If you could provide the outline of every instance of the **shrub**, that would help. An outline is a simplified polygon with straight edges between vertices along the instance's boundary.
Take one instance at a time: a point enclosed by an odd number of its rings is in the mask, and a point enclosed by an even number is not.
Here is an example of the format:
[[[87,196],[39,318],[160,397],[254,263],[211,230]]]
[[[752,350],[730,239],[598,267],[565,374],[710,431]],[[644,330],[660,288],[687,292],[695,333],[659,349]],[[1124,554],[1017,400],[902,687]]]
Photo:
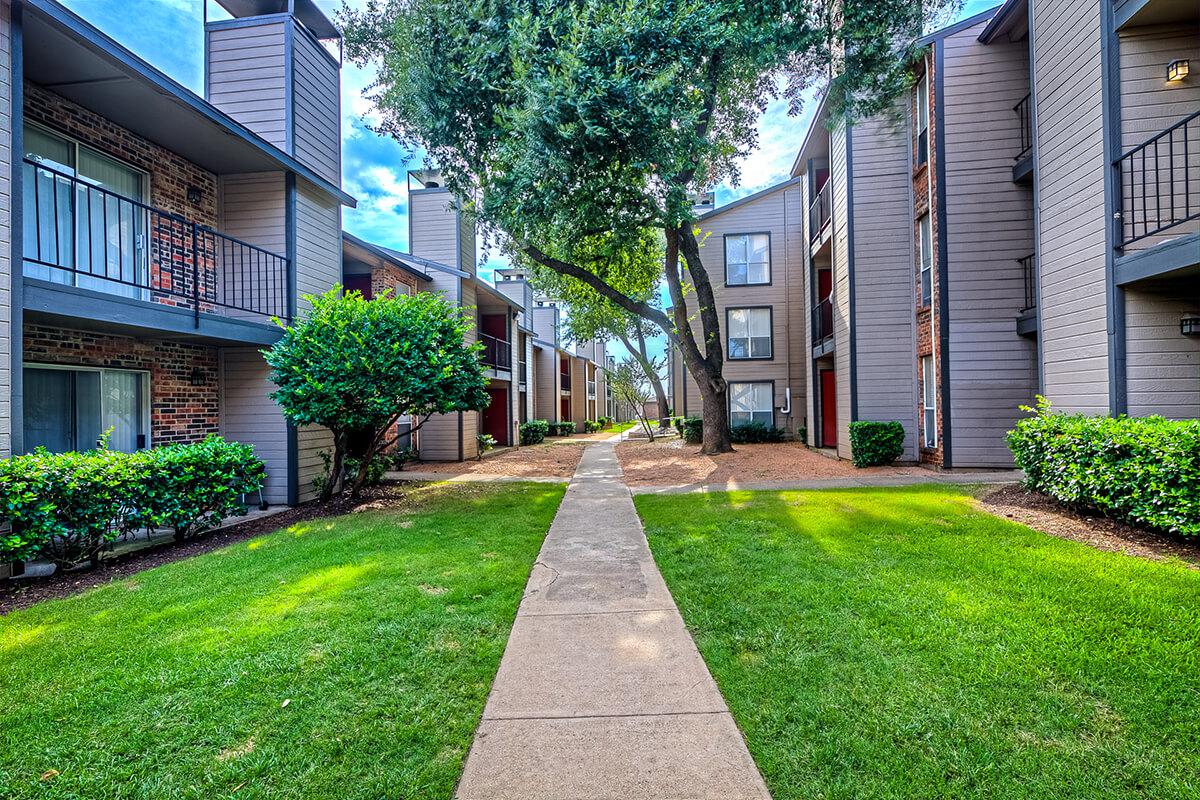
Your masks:
[[[556,423],[557,436],[569,436],[574,434],[577,430],[575,421],[564,421]]]
[[[730,430],[732,442],[736,444],[767,443],[775,443],[784,441],[786,433],[783,429],[768,426],[760,422],[750,422],[732,426]]]
[[[682,436],[683,434],[684,417],[671,417],[671,423],[674,428],[678,434]]]
[[[391,454],[391,459],[394,469],[402,471],[407,463],[415,462],[419,460],[419,451],[411,447],[401,448]]]
[[[1161,418],[1096,417],[1052,413],[1049,402],[1039,397],[1034,415],[1020,421],[1007,438],[1018,467],[1025,471],[1025,487],[1048,495],[1070,506],[1092,508],[1110,517],[1185,536],[1200,536],[1200,420],[1174,421]]]
[[[599,432],[604,427],[602,422],[595,420],[585,420],[584,425],[584,429],[586,433],[592,433]]]
[[[521,424],[519,428],[520,441],[521,445],[531,445],[541,443],[550,432],[551,425],[547,420],[541,419],[534,419]]]
[[[685,417],[680,425],[681,433],[685,442],[689,444],[701,444],[703,439],[703,421],[701,417]]]
[[[477,446],[479,458],[485,453],[495,448],[497,444],[497,440],[490,434],[483,433],[477,435]]]
[[[245,510],[240,496],[260,489],[266,472],[250,446],[227,442],[215,436],[194,444],[180,444],[127,454],[100,448],[91,451],[54,454],[44,450],[0,461],[0,522],[8,524],[9,531],[0,536],[0,561],[27,560],[41,555],[61,565],[96,559],[103,548],[121,534],[144,528],[173,528],[178,537],[211,528],[231,514]]]
[[[854,421],[849,424],[852,461],[855,467],[866,467],[890,464],[902,455],[905,432],[902,424],[897,421]]]

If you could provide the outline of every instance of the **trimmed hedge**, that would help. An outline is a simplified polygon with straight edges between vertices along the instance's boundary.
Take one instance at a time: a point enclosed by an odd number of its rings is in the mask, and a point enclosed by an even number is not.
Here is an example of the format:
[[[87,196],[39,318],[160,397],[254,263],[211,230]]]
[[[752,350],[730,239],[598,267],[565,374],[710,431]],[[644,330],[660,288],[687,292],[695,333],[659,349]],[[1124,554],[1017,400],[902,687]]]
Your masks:
[[[585,420],[584,425],[584,429],[586,433],[593,433],[601,431],[604,427],[603,423],[597,420]]]
[[[0,535],[0,561],[27,560],[41,556],[63,565],[96,559],[106,545],[121,535],[143,529],[170,528],[178,539],[207,530],[231,515],[244,512],[241,495],[258,491],[265,481],[265,469],[250,447],[213,436],[193,444],[175,444],[129,454],[103,449],[57,454],[42,450],[0,461],[0,522],[9,529]]]
[[[866,467],[890,464],[902,455],[905,432],[902,424],[897,421],[854,421],[849,424],[852,463],[857,467]]]
[[[703,419],[700,417],[687,417],[682,420],[680,426],[681,434],[685,442],[689,444],[701,444],[703,440]]]
[[[1175,421],[1161,418],[1098,417],[1052,413],[1049,402],[1039,396],[1038,403],[1034,416],[1021,420],[1006,438],[1018,467],[1025,471],[1025,487],[1046,494],[1072,507],[1094,509],[1110,517],[1188,537],[1200,536],[1200,420]]]
[[[551,424],[547,420],[541,419],[536,419],[522,423],[519,427],[520,444],[524,446],[541,443],[550,433]]]
[[[551,426],[556,430],[556,435],[563,436],[569,436],[574,434],[577,430],[575,421],[562,421]]]
[[[750,422],[732,426],[730,430],[732,444],[770,443],[782,442],[786,436],[786,432],[780,428],[768,426],[760,422]]]

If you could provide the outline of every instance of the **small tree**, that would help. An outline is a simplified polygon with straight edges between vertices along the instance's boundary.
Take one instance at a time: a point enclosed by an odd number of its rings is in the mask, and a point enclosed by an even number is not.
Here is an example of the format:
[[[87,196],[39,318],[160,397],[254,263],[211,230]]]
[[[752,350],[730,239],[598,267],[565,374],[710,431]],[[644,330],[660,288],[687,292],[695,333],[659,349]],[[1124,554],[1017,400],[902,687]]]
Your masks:
[[[655,437],[654,430],[645,416],[644,408],[653,396],[641,366],[633,357],[623,359],[609,379],[614,395],[618,400],[631,406],[637,419],[643,427],[652,442]]]
[[[324,500],[345,488],[343,474],[348,455],[358,460],[358,469],[351,485],[352,494],[357,496],[367,479],[372,459],[398,439],[397,422],[405,414],[421,420],[411,429],[414,433],[434,414],[484,409],[489,401],[478,346],[464,343],[473,322],[468,313],[447,303],[440,295],[428,293],[397,297],[387,293],[368,301],[358,292],[343,293],[339,285],[322,295],[307,297],[312,309],[303,320],[285,329],[283,337],[269,350],[263,351],[277,389],[271,395],[289,421],[297,425],[319,425],[329,429],[335,439],[329,478],[321,492]]]

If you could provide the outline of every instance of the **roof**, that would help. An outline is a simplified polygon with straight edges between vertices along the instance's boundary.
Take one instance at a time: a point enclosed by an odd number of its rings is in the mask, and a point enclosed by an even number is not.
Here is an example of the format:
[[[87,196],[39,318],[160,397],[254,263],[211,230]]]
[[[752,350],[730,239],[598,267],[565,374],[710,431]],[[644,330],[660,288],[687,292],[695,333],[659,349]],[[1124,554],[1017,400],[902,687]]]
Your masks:
[[[389,255],[396,260],[450,274],[469,281],[473,284],[509,306],[524,311],[524,305],[502,293],[491,284],[475,275],[443,263],[415,256],[411,254],[378,245],[373,246],[379,250]]]
[[[998,5],[952,24],[936,30],[918,39],[916,45],[921,46],[928,45],[969,28],[973,27],[993,17],[1002,6]]]
[[[716,217],[728,211],[755,201],[763,197],[799,183],[801,178],[795,177],[752,194],[738,199],[699,216],[697,220],[706,221]]]
[[[413,267],[393,255],[391,251],[366,241],[347,232],[342,230],[342,237],[343,241],[364,250],[386,262],[424,281],[433,281],[427,273]]]
[[[1000,34],[1010,31],[1023,21],[1017,18],[1027,14],[1028,9],[1027,0],[1007,0],[996,12],[980,34],[977,40],[986,44],[993,42]]]
[[[294,157],[272,145],[54,0],[25,0],[23,30],[25,77],[145,138],[159,144],[202,167],[218,174],[284,170],[294,172],[323,192],[349,206],[355,206],[356,200]]]
[[[820,121],[825,118],[825,109],[828,93],[824,91],[821,95],[815,112],[810,122],[809,127],[793,162],[790,174],[794,177],[798,177],[801,166],[801,161],[804,154],[807,151],[810,140]]]
[[[291,12],[317,39],[337,39],[342,37],[337,27],[322,13],[313,0],[217,0],[218,4],[236,18],[242,18],[287,13],[291,5]]]

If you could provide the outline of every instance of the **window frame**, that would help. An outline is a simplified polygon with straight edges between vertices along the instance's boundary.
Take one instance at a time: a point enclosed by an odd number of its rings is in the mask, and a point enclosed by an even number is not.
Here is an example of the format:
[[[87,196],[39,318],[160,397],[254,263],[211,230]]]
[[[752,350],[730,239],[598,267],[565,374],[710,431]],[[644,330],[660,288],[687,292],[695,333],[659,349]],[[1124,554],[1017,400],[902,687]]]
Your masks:
[[[773,282],[772,243],[772,235],[770,231],[748,231],[744,232],[723,234],[722,242],[723,246],[722,254],[723,258],[724,286],[728,288],[771,286]],[[740,238],[745,237],[747,241],[747,254],[749,250],[749,237],[765,236],[767,240],[767,259],[766,264],[767,278],[766,282],[752,282],[748,280],[743,283],[730,283],[729,276],[728,242],[730,238]],[[747,260],[747,278],[749,278],[749,264]]]
[[[923,309],[932,307],[933,283],[933,243],[932,214],[928,211],[917,219],[918,264],[917,262],[919,297],[919,307]],[[924,231],[928,231],[928,249],[927,251]]]
[[[926,69],[915,84],[915,142],[913,156],[917,169],[928,163],[930,154],[930,141],[929,130],[931,123],[931,114],[929,73]],[[922,158],[921,142],[924,142],[924,158]]]
[[[756,305],[754,306],[731,306],[726,308],[725,319],[725,351],[727,360],[740,362],[745,361],[770,361],[774,359],[774,340],[773,305]],[[742,311],[763,311],[767,311],[768,330],[769,334],[768,339],[769,354],[765,356],[748,355],[744,357],[736,357],[731,354],[730,342],[731,338],[731,317],[733,312]],[[752,341],[754,337],[747,336],[747,353],[752,353]]]
[[[42,362],[34,362],[22,361],[22,369],[35,369],[100,373],[101,385],[103,387],[103,373],[108,372],[135,374],[142,376],[141,387],[141,405],[140,424],[144,432],[145,444],[142,449],[149,449],[153,447],[153,438],[151,425],[153,396],[150,370],[86,365],[61,364]],[[103,391],[101,391],[100,402],[101,422],[102,424],[105,408]],[[77,449],[71,452],[85,452]]]
[[[926,449],[934,449],[938,448],[939,434],[937,423],[937,393],[936,380],[937,374],[934,356],[930,354],[921,357],[921,380],[922,428],[922,447]]]
[[[769,387],[769,405],[770,421],[766,423],[767,427],[776,428],[775,388],[776,380],[754,380],[732,381],[728,382],[727,401],[727,419],[730,425],[747,423],[735,423],[733,419],[733,386],[750,386],[761,385]],[[754,422],[754,415],[764,413],[764,412],[751,410],[750,422]]]
[[[129,199],[144,205],[151,205],[152,177],[151,172],[117,155],[112,154],[69,133],[37,120],[23,120],[23,125],[39,129],[45,133],[68,142],[72,147],[73,165],[70,172],[76,179],[84,182],[91,183],[89,179],[79,174],[79,157],[81,149],[86,149],[123,166],[140,175],[142,197]],[[20,155],[22,162],[28,156],[23,151]]]

